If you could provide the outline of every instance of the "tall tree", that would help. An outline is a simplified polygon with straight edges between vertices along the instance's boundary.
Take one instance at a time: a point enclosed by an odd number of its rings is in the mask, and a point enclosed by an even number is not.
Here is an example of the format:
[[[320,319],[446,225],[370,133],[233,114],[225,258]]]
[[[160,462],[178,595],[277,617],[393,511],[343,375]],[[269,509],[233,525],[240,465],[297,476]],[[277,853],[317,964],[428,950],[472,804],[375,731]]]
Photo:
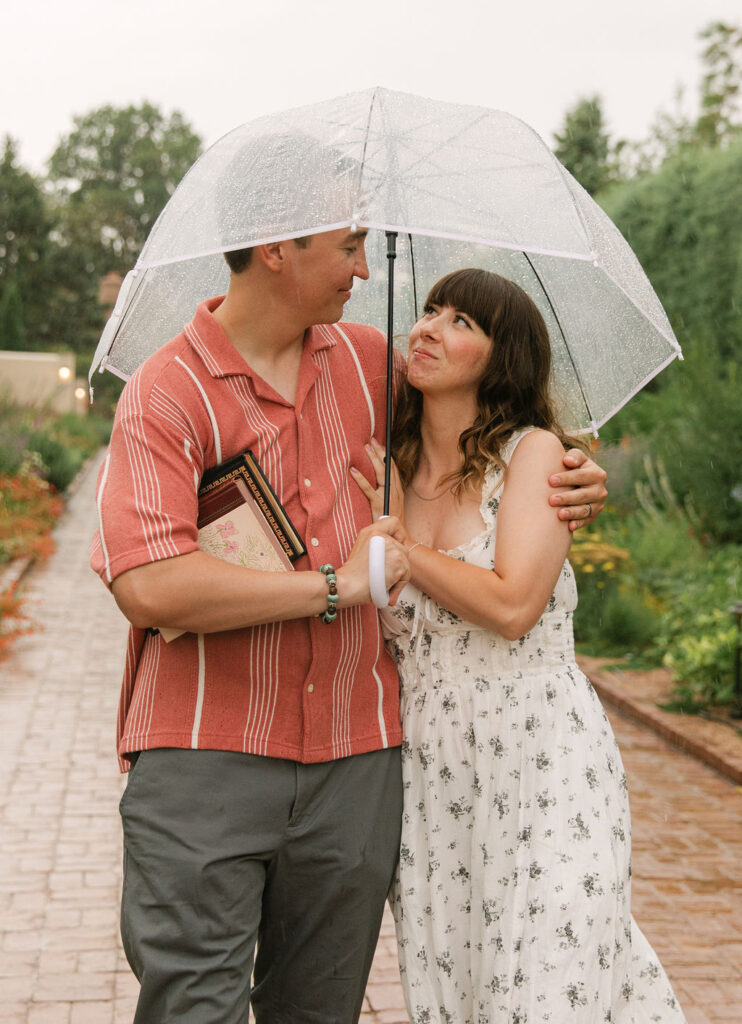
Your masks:
[[[154,105],[146,104],[121,108],[105,105],[75,119],[73,131],[61,140],[51,158],[49,177],[55,186],[49,202],[55,225],[49,261],[53,282],[46,309],[49,333],[57,346],[62,345],[80,353],[91,352],[103,326],[103,313],[98,301],[99,280],[111,269],[124,273],[131,267],[154,222],[180,180],[201,150],[200,140],[178,111],[166,116]]]
[[[43,332],[43,306],[50,232],[52,224],[41,187],[32,175],[18,164],[15,142],[6,135],[0,160],[0,296],[8,337],[15,339],[14,347],[24,347],[26,341],[32,348],[41,346]],[[22,308],[25,312],[25,322],[21,312]]]
[[[6,350],[21,351],[26,350],[26,333],[20,291],[16,280],[7,280],[0,296],[0,349]]]
[[[742,130],[742,27],[713,21],[698,35],[706,44],[701,56],[705,71],[701,84],[701,113],[696,124],[696,133],[701,144],[715,146],[728,142],[732,136]]]
[[[129,269],[161,210],[184,174],[199,154],[202,142],[178,111],[166,116],[153,104],[123,107],[103,106],[75,119],[73,131],[59,143],[50,160],[49,178],[59,187],[62,239],[69,244],[79,245],[86,242],[89,247],[88,257],[98,275],[113,269],[124,271]]]
[[[642,141],[622,142],[617,145],[615,151],[617,166],[616,180],[622,181],[635,177],[654,173],[660,169],[665,161],[679,154],[697,141],[695,119],[686,108],[686,93],[682,86],[677,86],[671,107],[658,109],[649,128],[649,135]]]
[[[609,139],[605,126],[601,98],[597,95],[580,100],[566,115],[562,133],[555,133],[556,156],[591,195],[600,191],[610,180],[611,174],[609,159],[610,148]]]

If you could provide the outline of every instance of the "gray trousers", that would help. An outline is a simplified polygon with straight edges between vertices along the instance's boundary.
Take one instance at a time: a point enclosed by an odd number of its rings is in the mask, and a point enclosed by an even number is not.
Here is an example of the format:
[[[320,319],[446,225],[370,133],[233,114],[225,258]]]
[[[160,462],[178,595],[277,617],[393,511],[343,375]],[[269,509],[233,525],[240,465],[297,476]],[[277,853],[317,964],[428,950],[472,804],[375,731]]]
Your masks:
[[[257,1024],[354,1024],[359,1018],[386,897],[398,857],[402,803],[399,747],[312,765],[239,753],[169,749],[145,750],[134,763],[121,804],[124,839],[124,881],[121,922],[126,957],[142,985],[134,1024],[247,1024],[250,1004]]]

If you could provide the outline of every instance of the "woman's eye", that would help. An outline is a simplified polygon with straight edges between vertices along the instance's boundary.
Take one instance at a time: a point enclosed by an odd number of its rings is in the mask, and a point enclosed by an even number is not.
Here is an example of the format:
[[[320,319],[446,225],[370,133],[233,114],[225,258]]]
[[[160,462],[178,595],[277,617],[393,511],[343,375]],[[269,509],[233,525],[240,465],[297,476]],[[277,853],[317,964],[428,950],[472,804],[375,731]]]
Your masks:
[[[468,318],[461,314],[457,314],[455,318],[455,322],[460,322],[469,328],[471,326]]]

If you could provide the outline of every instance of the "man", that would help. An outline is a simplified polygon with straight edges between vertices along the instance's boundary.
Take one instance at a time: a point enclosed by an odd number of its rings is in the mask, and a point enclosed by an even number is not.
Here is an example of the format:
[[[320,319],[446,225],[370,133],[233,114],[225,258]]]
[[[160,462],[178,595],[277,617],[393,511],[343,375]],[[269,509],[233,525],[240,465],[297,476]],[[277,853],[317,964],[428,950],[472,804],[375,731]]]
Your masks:
[[[394,597],[408,577],[408,562],[394,518],[371,525],[367,502],[348,474],[350,465],[374,475],[364,446],[382,429],[386,345],[376,330],[356,325],[337,325],[356,278],[366,279],[365,232],[342,228],[305,239],[272,243],[227,256],[232,270],[227,297],[202,303],[190,325],[139,368],[122,395],[98,493],[101,528],[91,559],[132,625],[119,719],[119,755],[133,764],[122,806],[125,854],[122,930],[127,956],[142,985],[136,1022],[246,1022],[250,998],[257,1023],[357,1021],[399,843],[401,796],[396,672],[384,649],[368,590],[368,543],[376,532],[386,535],[386,580]],[[268,573],[232,566],[198,551],[196,490],[202,472],[251,447],[308,548],[292,573]],[[558,515],[579,521],[602,509],[604,473],[589,461],[551,481],[578,486]],[[338,617],[331,623],[318,618],[330,606],[325,564],[337,566]],[[151,628],[176,626],[189,632],[169,645]],[[585,457],[572,453],[564,462],[579,466]]]

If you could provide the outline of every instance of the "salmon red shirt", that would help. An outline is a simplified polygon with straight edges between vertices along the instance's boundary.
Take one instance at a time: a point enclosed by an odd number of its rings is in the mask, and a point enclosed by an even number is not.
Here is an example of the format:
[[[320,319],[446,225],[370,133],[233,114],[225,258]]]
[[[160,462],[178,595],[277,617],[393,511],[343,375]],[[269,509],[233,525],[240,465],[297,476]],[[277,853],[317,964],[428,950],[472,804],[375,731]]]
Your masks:
[[[315,570],[326,561],[338,566],[345,561],[359,530],[370,522],[369,504],[347,471],[352,464],[374,478],[364,447],[373,435],[383,436],[386,342],[374,328],[351,324],[312,327],[306,334],[295,405],[290,404],[249,368],[212,315],[221,298],[201,303],[191,324],[145,362],[129,381],[119,401],[109,451],[100,472],[97,495],[100,527],[93,540],[90,563],[107,585],[127,569],[197,550],[197,489],[203,471],[250,447],[307,546],[307,554],[294,563],[296,571]],[[156,746],[237,751],[307,762],[320,762],[400,744],[397,671],[384,646],[375,609],[368,605],[342,610],[332,625],[311,617],[210,634],[185,634],[167,645],[160,635],[131,627],[118,715],[118,752],[125,771],[127,754]]]

